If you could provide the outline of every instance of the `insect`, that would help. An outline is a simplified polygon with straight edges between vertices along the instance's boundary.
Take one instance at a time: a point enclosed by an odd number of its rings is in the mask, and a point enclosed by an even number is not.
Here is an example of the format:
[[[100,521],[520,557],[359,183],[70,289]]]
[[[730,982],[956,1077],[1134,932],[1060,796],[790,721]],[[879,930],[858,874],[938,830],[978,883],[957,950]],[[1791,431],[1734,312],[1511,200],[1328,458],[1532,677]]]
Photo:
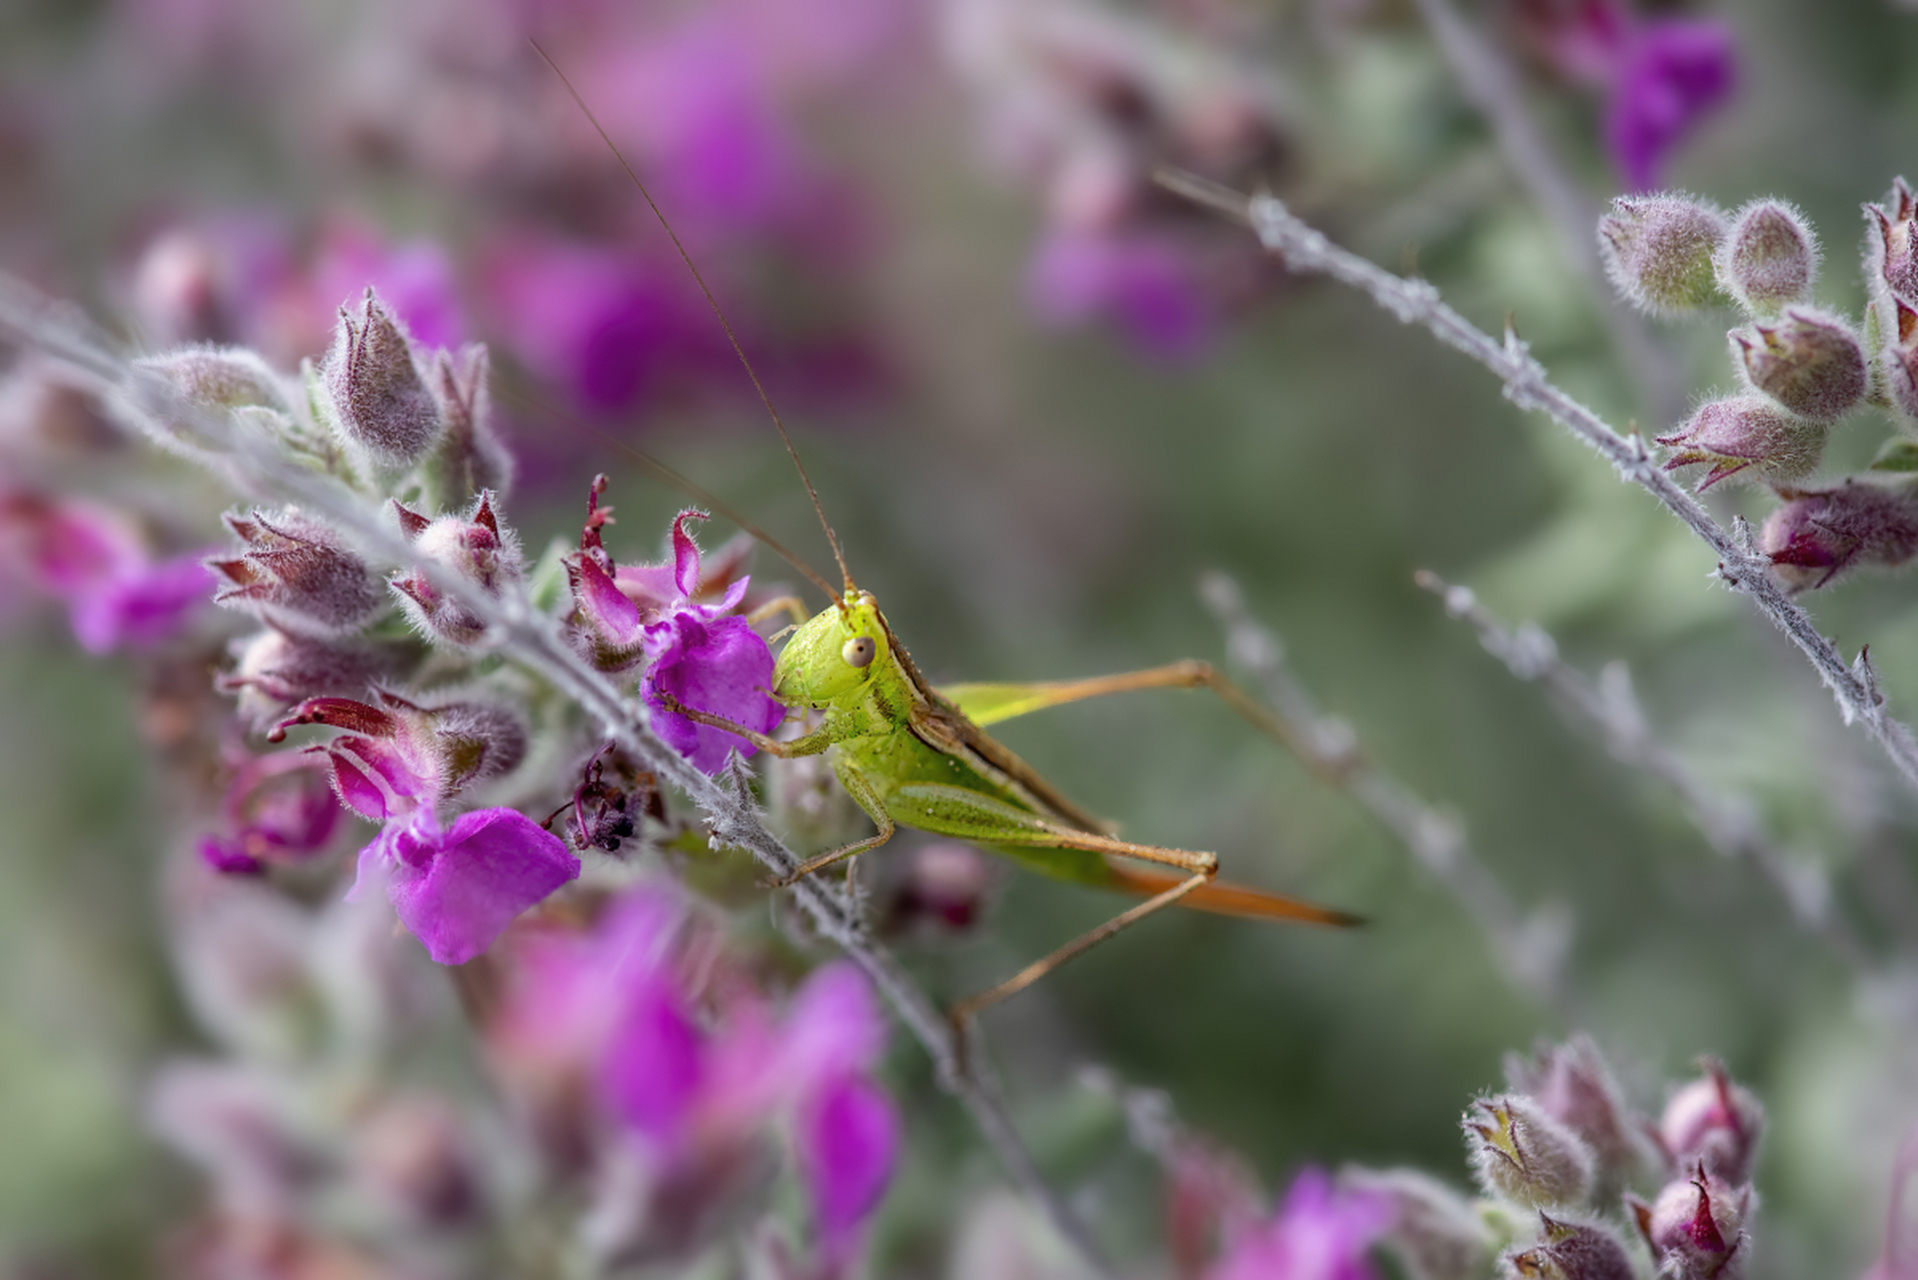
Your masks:
[[[1120,692],[1153,688],[1208,688],[1258,729],[1278,739],[1285,735],[1266,711],[1206,662],[1188,660],[1146,670],[1081,680],[1032,684],[982,683],[931,686],[894,635],[874,595],[857,587],[838,541],[788,432],[716,300],[665,216],[569,81],[565,86],[623,165],[703,291],[769,414],[808,492],[843,579],[839,590],[752,527],[741,525],[780,551],[831,598],[831,605],[808,618],[795,600],[791,607],[797,624],[776,661],[771,695],[793,711],[820,713],[817,729],[783,741],[685,704],[660,689],[667,708],[699,724],[729,732],[780,759],[825,754],[841,785],[875,825],[875,833],[808,859],[779,884],[784,885],[885,845],[901,826],[967,840],[1054,878],[1145,897],[1138,903],[949,1011],[958,1026],[1147,916],[1176,904],[1247,917],[1336,925],[1360,924],[1355,915],[1254,888],[1219,882],[1216,854],[1123,841],[985,731],[987,726],[1050,707]]]

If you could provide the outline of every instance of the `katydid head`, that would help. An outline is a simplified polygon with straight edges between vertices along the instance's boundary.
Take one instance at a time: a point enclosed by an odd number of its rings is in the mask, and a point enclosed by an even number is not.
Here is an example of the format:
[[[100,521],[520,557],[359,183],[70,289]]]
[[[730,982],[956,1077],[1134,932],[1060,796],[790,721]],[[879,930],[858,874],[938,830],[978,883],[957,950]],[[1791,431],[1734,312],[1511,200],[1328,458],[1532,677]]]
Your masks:
[[[887,631],[873,595],[855,589],[796,629],[779,655],[774,672],[773,697],[786,705],[824,706],[862,688],[883,665],[889,648]]]

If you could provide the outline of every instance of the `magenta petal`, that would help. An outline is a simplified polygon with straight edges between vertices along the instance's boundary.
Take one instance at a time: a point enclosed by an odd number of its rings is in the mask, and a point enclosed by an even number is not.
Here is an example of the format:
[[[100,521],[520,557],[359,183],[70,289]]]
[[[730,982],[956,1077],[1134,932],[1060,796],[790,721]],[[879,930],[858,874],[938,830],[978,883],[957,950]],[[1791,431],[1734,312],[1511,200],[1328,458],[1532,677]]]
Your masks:
[[[576,603],[593,627],[612,644],[622,646],[629,644],[638,636],[641,625],[641,614],[638,606],[620,590],[614,577],[607,574],[592,555],[581,554],[576,579],[580,599]]]
[[[388,894],[402,922],[423,943],[432,959],[443,964],[461,964],[482,953],[513,918],[580,874],[581,864],[557,838],[514,809],[494,808],[464,814],[447,830],[433,833],[411,825],[390,830],[379,838],[393,871]]]
[[[1262,1280],[1279,1275],[1291,1280],[1376,1280],[1367,1254],[1373,1241],[1389,1226],[1395,1213],[1388,1199],[1376,1193],[1339,1190],[1323,1170],[1308,1167],[1298,1175],[1273,1220],[1250,1229],[1233,1242],[1222,1259],[1208,1274],[1208,1280]]]
[[[784,709],[768,695],[774,666],[770,648],[745,619],[735,616],[707,620],[692,612],[680,612],[647,627],[645,645],[650,660],[642,686],[643,696],[653,711],[653,725],[662,738],[704,772],[714,775],[723,767],[731,749],[750,756],[756,748],[734,734],[700,725],[666,710],[658,691],[666,691],[687,707],[724,718],[760,732],[770,732],[784,718]]]
[[[1605,112],[1606,145],[1631,191],[1650,190],[1662,185],[1662,170],[1668,154],[1698,122],[1730,96],[1736,81],[1735,49],[1729,28],[1720,22],[1708,20],[1665,20],[1648,24],[1626,53]]]
[[[342,754],[334,753],[329,756],[332,769],[332,779],[335,790],[341,802],[356,813],[372,821],[384,821],[388,816],[387,796],[366,773],[350,762]]]
[[[194,608],[210,602],[217,584],[213,572],[204,566],[200,552],[156,564],[141,566],[74,598],[71,613],[76,636],[88,652],[101,653],[123,644],[138,648],[153,645],[175,632]]]
[[[822,1235],[829,1244],[841,1242],[876,1207],[893,1175],[900,1139],[900,1124],[892,1103],[880,1088],[859,1076],[847,1075],[827,1086],[802,1109],[796,1120],[795,1141],[799,1162],[814,1203]]]
[[[787,1019],[779,1074],[790,1087],[805,1093],[819,1087],[821,1082],[869,1069],[884,1051],[887,1029],[866,976],[851,962],[840,959],[814,972],[798,993]]]
[[[700,552],[685,524],[690,520],[706,520],[706,513],[687,508],[678,514],[672,528],[672,541],[674,561],[674,581],[680,598],[690,600],[697,594],[700,580]]]
[[[643,974],[619,993],[625,1005],[602,1058],[601,1087],[609,1106],[629,1125],[661,1144],[669,1144],[677,1137],[705,1078],[705,1048],[701,1034],[682,1004],[669,972],[656,969]]]
[[[265,871],[264,864],[258,859],[247,854],[235,843],[217,838],[209,837],[200,841],[197,851],[204,862],[214,870],[227,875],[259,875]]]
[[[621,591],[636,601],[642,616],[669,607],[678,595],[672,565],[622,565],[616,570],[615,579]]]

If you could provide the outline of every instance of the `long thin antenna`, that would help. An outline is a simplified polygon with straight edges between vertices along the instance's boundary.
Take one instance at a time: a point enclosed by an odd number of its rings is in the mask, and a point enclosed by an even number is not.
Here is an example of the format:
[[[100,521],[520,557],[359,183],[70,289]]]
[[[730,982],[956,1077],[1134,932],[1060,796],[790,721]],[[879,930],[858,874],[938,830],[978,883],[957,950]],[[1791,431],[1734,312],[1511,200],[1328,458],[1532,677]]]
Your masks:
[[[555,419],[640,463],[665,482],[715,510],[774,552],[819,588],[831,601],[839,598],[833,587],[822,575],[729,504],[659,459],[629,443],[611,432],[568,414],[537,398],[494,382],[494,392],[546,418]]]
[[[628,175],[665,231],[704,295],[769,414],[806,488],[842,574],[845,597],[856,594],[856,588],[835,534],[823,511],[819,498],[782,420],[718,302],[681,241],[641,179],[565,74],[537,41],[529,38],[529,42],[552,69]]]

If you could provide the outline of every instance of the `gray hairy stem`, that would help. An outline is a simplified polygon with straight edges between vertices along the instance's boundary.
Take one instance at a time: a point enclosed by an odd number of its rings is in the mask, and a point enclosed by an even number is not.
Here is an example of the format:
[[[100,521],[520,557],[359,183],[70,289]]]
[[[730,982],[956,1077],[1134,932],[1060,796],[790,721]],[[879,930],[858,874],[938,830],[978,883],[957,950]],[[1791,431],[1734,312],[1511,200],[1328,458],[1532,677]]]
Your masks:
[[[522,595],[494,596],[418,557],[380,510],[335,478],[293,464],[261,434],[238,429],[230,418],[187,402],[165,380],[118,355],[111,340],[71,307],[51,302],[18,280],[0,276],[0,334],[66,363],[92,380],[109,409],[161,447],[200,462],[250,498],[289,502],[328,522],[371,561],[422,569],[437,587],[485,622],[492,648],[546,680],[577,703],[614,740],[688,795],[706,816],[715,840],[747,850],[777,878],[790,874],[800,862],[765,825],[742,776],[734,772],[717,781],[695,768],[653,732],[644,704],[622,691],[567,644],[556,620],[530,607]],[[1097,1274],[1112,1274],[1088,1228],[1043,1177],[1001,1101],[975,1042],[968,1053],[952,1025],[889,950],[869,937],[850,903],[816,876],[788,888],[815,928],[863,970],[932,1060],[940,1085],[961,1101],[1023,1195],[1036,1204]]]
[[[1772,575],[1770,559],[1760,552],[1749,526],[1739,518],[1728,531],[1661,467],[1640,435],[1625,436],[1549,380],[1543,367],[1508,325],[1502,341],[1486,334],[1445,303],[1430,282],[1398,276],[1341,247],[1291,213],[1279,199],[1264,195],[1250,197],[1186,173],[1161,172],[1158,179],[1169,189],[1249,225],[1264,246],[1294,272],[1327,276],[1362,292],[1403,323],[1418,326],[1490,371],[1503,384],[1503,395],[1521,408],[1544,414],[1608,460],[1622,478],[1646,490],[1717,555],[1716,577],[1749,599],[1802,652],[1831,693],[1846,724],[1862,724],[1908,783],[1918,789],[1918,742],[1907,727],[1889,714],[1866,651],[1850,665]]]

